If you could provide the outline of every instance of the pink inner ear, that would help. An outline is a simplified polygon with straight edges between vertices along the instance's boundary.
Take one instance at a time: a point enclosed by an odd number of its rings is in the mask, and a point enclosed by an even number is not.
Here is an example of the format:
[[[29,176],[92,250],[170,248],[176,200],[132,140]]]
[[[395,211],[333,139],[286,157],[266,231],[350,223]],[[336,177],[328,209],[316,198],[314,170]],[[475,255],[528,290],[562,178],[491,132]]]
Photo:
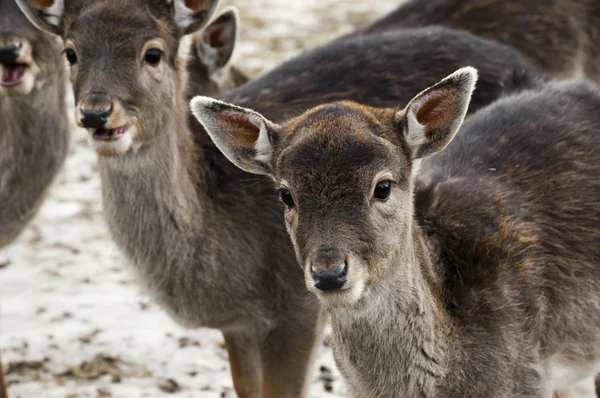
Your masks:
[[[249,121],[247,116],[241,115],[237,112],[233,111],[224,111],[222,115],[230,125],[231,129],[229,132],[229,139],[233,141],[236,146],[246,148],[253,148],[259,138],[260,130],[256,125]]]
[[[54,0],[28,0],[28,2],[31,6],[36,8],[39,9],[46,9],[52,7],[54,4]]]
[[[215,1],[213,0],[185,0],[185,4],[187,8],[198,11],[200,10],[207,9],[210,7],[212,1]]]

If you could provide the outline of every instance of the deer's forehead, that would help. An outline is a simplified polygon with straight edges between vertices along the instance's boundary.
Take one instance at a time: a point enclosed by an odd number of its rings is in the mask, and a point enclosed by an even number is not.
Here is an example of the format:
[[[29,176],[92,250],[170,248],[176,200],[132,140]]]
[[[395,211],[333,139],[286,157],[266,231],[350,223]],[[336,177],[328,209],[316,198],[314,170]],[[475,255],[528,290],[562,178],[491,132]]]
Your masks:
[[[165,22],[157,19],[152,15],[147,7],[143,7],[127,1],[122,2],[106,2],[84,8],[73,18],[69,26],[67,36],[81,46],[87,46],[94,48],[128,49],[132,47],[138,47],[150,39],[163,36],[169,40],[171,35]]]
[[[280,178],[289,181],[293,181],[295,185],[313,189],[321,188],[326,185],[339,185],[358,186],[362,183],[370,183],[374,175],[389,164],[392,157],[391,149],[379,138],[372,135],[358,135],[349,133],[336,135],[320,134],[314,134],[287,148],[282,155],[279,162]]]

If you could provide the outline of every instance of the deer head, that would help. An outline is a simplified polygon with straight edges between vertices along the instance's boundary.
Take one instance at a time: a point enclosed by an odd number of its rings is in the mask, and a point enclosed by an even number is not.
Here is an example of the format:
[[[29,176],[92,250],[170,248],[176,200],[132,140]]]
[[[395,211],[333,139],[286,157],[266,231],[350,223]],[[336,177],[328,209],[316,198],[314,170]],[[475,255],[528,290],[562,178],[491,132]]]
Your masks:
[[[91,145],[101,156],[120,156],[140,148],[155,139],[157,134],[169,134],[165,130],[170,110],[182,107],[178,104],[183,98],[187,81],[182,62],[177,56],[180,40],[184,35],[196,32],[206,24],[218,6],[219,0],[125,0],[121,1],[97,0],[17,0],[25,15],[39,28],[62,37],[65,48],[64,53],[69,64],[76,105],[76,123],[89,131]]]
[[[304,270],[306,286],[328,306],[346,306],[357,302],[368,289],[375,285],[391,266],[409,267],[411,252],[413,220],[413,178],[420,160],[437,153],[449,144],[457,132],[465,116],[477,77],[476,69],[466,66],[419,94],[402,110],[369,108],[352,102],[341,102],[319,106],[280,126],[267,120],[256,112],[204,97],[197,97],[192,102],[192,111],[227,158],[245,171],[268,175],[275,180],[282,201],[285,205],[285,220],[295,248],[298,261]]]
[[[20,10],[14,0],[0,0],[0,95],[21,96],[29,94],[34,88],[43,86],[46,81],[54,76],[57,69],[64,66],[57,60],[58,44],[54,37],[39,30],[28,21]]]

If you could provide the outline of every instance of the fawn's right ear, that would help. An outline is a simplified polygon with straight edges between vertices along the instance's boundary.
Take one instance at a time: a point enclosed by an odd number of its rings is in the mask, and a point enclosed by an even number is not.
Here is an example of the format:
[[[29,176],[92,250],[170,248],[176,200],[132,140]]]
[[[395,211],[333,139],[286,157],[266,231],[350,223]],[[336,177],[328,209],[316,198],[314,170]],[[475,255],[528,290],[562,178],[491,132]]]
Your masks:
[[[191,109],[193,114],[204,127],[219,150],[233,163],[240,168],[251,173],[273,176],[272,169],[274,150],[274,144],[278,139],[280,127],[269,121],[257,112],[211,98],[202,96],[197,96],[191,100]]]
[[[398,112],[395,117],[395,122],[401,124],[404,138],[412,153],[412,160],[420,159],[438,153],[450,143],[458,131],[466,115],[472,94],[474,90],[478,75],[477,70],[471,67],[464,67],[451,74],[438,83],[422,92],[412,99],[406,108]]]
[[[17,4],[27,18],[39,29],[55,35],[61,35],[63,31],[64,0],[16,0]]]

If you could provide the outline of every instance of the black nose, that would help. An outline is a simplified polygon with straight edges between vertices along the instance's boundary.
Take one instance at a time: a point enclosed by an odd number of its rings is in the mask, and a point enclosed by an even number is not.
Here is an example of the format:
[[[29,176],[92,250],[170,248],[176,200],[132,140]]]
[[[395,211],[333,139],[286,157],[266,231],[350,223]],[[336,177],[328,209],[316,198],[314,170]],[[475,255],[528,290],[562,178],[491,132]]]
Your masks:
[[[327,271],[317,270],[313,267],[311,267],[311,275],[315,283],[315,287],[320,290],[325,291],[334,290],[339,289],[343,287],[347,280],[348,266],[347,262],[344,262],[341,266],[332,271]]]
[[[107,105],[96,109],[86,109],[83,105],[80,109],[81,115],[81,123],[84,128],[94,128],[99,129],[104,128],[112,112],[112,105]]]
[[[19,57],[21,48],[21,44],[17,44],[7,47],[0,47],[0,63],[15,63]]]

